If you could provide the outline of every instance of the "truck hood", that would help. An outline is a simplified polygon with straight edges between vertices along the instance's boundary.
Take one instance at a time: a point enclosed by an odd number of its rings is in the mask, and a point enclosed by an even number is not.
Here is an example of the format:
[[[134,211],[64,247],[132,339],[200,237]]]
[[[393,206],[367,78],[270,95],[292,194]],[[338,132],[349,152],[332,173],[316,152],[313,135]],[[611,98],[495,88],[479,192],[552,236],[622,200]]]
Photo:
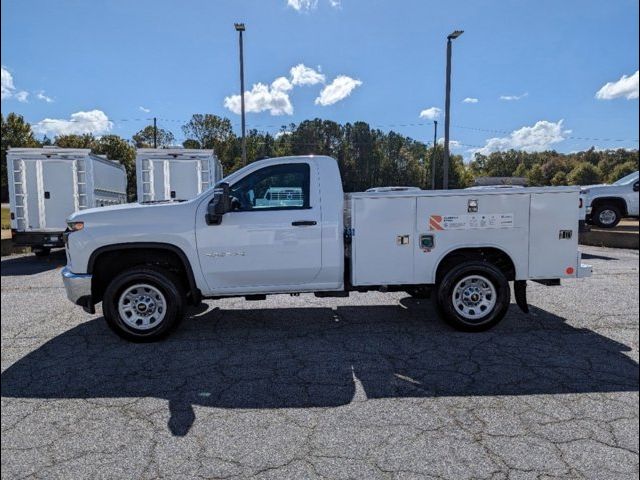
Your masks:
[[[172,201],[167,202],[147,203],[131,203],[86,209],[74,213],[68,217],[67,221],[83,221],[89,223],[96,222],[100,223],[111,222],[118,224],[134,220],[145,219],[152,219],[156,222],[163,220],[175,222],[179,209],[183,214],[185,210],[192,210],[193,201],[180,202]]]
[[[580,186],[581,190],[589,190],[594,188],[609,187],[612,185],[604,184],[593,184],[595,185]]]

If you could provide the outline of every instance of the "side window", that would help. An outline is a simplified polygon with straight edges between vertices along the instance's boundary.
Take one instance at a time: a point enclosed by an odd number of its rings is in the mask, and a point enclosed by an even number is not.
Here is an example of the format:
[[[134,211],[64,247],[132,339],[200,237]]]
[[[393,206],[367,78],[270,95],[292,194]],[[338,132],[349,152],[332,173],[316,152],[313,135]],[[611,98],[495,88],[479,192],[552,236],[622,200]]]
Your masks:
[[[234,210],[241,211],[296,209],[310,208],[310,195],[309,191],[310,179],[310,169],[308,163],[297,163],[295,164],[287,164],[275,165],[263,168],[252,173],[235,183],[231,188],[232,205]]]

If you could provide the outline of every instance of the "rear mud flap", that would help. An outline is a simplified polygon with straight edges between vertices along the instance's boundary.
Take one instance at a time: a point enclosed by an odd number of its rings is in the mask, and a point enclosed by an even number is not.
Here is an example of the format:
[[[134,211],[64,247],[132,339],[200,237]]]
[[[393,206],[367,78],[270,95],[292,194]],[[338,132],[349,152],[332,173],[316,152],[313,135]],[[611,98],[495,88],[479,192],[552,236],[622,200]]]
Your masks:
[[[529,313],[529,310],[527,302],[526,293],[527,283],[526,285],[526,280],[521,280],[519,281],[514,281],[514,290],[516,302],[517,304],[524,313]]]

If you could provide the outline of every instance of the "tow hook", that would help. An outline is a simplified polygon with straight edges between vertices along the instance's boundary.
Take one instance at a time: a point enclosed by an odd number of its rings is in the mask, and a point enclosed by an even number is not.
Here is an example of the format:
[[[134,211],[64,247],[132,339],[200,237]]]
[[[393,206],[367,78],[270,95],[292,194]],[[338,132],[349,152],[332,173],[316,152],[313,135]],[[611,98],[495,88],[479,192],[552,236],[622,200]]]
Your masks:
[[[520,309],[525,313],[529,313],[529,308],[527,303],[526,292],[527,284],[526,280],[515,280],[514,283],[514,290],[516,302]]]

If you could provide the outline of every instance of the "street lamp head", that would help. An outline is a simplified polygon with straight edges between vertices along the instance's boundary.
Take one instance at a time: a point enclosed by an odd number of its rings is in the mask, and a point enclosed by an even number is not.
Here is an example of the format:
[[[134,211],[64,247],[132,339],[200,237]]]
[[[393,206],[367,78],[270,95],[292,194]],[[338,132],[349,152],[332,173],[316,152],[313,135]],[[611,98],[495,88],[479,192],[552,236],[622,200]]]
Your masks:
[[[235,30],[240,32],[241,31],[245,31],[245,27],[244,23],[234,23]]]
[[[464,33],[465,32],[461,30],[457,30],[448,35],[447,39],[450,40],[458,38],[458,37]]]

